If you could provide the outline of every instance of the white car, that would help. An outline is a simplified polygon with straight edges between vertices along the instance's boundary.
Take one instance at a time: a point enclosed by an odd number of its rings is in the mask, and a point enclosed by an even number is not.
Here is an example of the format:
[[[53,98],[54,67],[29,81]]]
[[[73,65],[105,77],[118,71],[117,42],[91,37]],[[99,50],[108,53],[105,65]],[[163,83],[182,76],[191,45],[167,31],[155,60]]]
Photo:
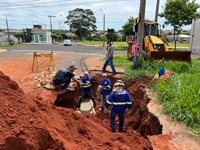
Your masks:
[[[72,46],[72,44],[71,40],[65,40],[63,44],[63,46]]]

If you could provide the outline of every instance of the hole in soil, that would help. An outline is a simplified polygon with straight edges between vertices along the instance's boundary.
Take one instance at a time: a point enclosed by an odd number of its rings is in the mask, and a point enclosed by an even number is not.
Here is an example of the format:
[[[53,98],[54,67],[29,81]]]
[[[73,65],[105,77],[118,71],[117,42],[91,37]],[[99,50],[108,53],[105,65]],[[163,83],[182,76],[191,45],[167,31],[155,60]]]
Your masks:
[[[136,80],[130,81],[125,81],[125,88],[129,93],[131,97],[132,101],[132,109],[130,115],[126,114],[125,117],[125,121],[124,128],[125,132],[129,132],[133,133],[136,132],[140,133],[143,137],[147,137],[149,135],[153,135],[162,134],[162,126],[160,123],[158,118],[153,114],[148,111],[147,105],[149,101],[149,100],[146,96],[145,88],[147,84],[151,82],[152,78],[150,77],[145,76]],[[72,108],[75,109],[80,95],[80,89],[77,87],[74,92],[69,92],[58,95],[56,101],[55,99],[54,105],[68,108]],[[96,74],[92,74],[92,86],[95,98],[96,98],[98,106],[100,106],[100,95],[97,90],[99,85],[99,82],[101,78],[101,73],[94,73]],[[97,109],[101,108],[100,107],[96,108],[96,117],[102,120],[102,125],[110,130],[109,127],[109,117],[108,113],[101,112]],[[116,82],[114,81],[118,80],[118,78],[114,76],[108,74],[108,78],[110,79],[112,84]],[[116,120],[116,125],[119,123],[117,119]]]

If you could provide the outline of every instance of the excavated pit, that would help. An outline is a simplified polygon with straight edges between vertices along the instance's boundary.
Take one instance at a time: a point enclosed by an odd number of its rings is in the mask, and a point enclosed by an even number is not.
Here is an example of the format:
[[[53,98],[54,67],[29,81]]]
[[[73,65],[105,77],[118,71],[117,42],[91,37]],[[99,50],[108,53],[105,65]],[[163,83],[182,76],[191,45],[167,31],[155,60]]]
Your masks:
[[[130,115],[126,114],[125,116],[125,120],[124,131],[127,132],[135,133],[136,132],[143,136],[143,137],[147,138],[148,135],[153,135],[162,134],[162,126],[157,117],[153,114],[148,111],[147,105],[149,101],[148,97],[146,96],[145,87],[151,82],[152,78],[150,77],[145,76],[136,80],[128,81],[124,81],[125,83],[125,88],[129,93],[131,97],[132,101],[132,109]],[[63,107],[68,108],[76,109],[76,105],[78,101],[80,94],[80,88],[76,87],[75,91],[72,92],[68,92],[61,94],[58,95],[56,101],[55,99],[54,105]],[[100,106],[100,94],[97,89],[98,89],[100,78],[101,80],[101,73],[93,73],[91,74],[92,78],[92,87],[95,98],[97,101],[98,106]],[[102,120],[102,125],[110,130],[108,126],[109,122],[109,114],[105,112],[100,112],[97,107],[96,110],[96,115],[95,115],[97,118]],[[108,78],[110,79],[112,84],[119,79],[116,77],[108,74]],[[118,120],[116,120],[116,124],[118,124]]]

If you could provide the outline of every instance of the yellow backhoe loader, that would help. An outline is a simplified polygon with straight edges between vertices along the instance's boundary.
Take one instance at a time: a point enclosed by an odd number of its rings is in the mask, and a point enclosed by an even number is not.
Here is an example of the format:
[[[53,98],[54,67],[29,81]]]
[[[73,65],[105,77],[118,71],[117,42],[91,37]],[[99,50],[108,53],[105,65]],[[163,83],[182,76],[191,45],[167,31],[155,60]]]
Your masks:
[[[159,24],[156,22],[145,22],[144,25],[144,35],[142,49],[142,55],[145,59],[150,60],[158,60],[162,59],[167,60],[186,61],[189,63],[191,63],[191,51],[173,51],[172,48],[169,48],[167,43],[163,37],[159,34],[159,30],[158,28]],[[128,37],[126,41],[127,41],[128,46],[127,55],[128,59],[131,59],[132,41],[132,39],[137,39],[137,33],[138,23],[136,23],[137,20],[134,21],[135,30],[134,34],[132,37]]]

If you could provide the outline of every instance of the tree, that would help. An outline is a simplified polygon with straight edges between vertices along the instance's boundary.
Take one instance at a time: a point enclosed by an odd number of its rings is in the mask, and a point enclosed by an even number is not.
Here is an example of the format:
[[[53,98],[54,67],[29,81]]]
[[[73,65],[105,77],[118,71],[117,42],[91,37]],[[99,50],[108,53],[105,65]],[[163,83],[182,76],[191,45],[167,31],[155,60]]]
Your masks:
[[[75,30],[76,35],[78,36],[81,41],[83,37],[87,37],[91,30],[94,31],[95,31],[97,27],[96,28],[95,22],[96,24],[96,19],[92,10],[88,9],[76,8],[76,9],[69,11],[69,13],[67,17],[67,21],[64,22],[66,23],[70,26],[70,30]]]
[[[195,0],[168,0],[165,4],[165,6],[163,12],[158,15],[161,17],[163,17],[167,20],[163,23],[166,25],[170,25],[172,26],[174,30],[174,35],[175,49],[176,51],[176,43],[178,39],[178,35],[179,35],[182,29],[185,25],[189,25],[192,23],[192,19],[194,19],[200,16],[200,13],[197,12],[198,8],[200,8],[200,5],[196,3],[195,4]]]
[[[133,31],[133,27],[134,19],[133,17],[130,17],[126,23],[122,26],[123,32],[123,33],[125,36],[129,36],[132,35]]]
[[[24,39],[22,38],[24,38],[24,34],[21,32],[17,32],[19,33],[14,33],[14,38],[15,36],[18,40],[18,45],[19,43],[20,38]]]
[[[110,33],[106,34],[107,39],[109,39],[113,41],[118,41],[118,35],[115,33]]]

